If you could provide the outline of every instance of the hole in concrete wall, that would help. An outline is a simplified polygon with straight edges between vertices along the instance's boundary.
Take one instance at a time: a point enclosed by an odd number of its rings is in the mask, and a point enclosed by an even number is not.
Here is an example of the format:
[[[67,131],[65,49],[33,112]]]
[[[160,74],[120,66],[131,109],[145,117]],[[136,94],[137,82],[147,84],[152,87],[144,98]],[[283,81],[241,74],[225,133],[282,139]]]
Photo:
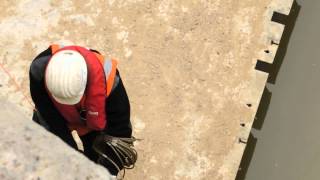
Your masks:
[[[240,137],[238,140],[238,143],[248,144],[247,143],[246,141],[241,139]]]
[[[252,107],[252,105],[253,104],[250,103],[246,104],[248,107]]]
[[[269,53],[271,52],[268,50],[263,51],[268,54]]]
[[[271,45],[279,45],[279,43],[278,43],[273,40],[271,40]]]
[[[255,69],[261,71],[268,73],[269,73],[271,72],[272,64],[259,60],[258,60],[256,64],[256,65]]]
[[[282,24],[284,24],[285,26],[287,19],[287,15],[277,12],[274,12],[271,20],[272,21]]]
[[[241,123],[240,126],[245,127],[245,123]]]

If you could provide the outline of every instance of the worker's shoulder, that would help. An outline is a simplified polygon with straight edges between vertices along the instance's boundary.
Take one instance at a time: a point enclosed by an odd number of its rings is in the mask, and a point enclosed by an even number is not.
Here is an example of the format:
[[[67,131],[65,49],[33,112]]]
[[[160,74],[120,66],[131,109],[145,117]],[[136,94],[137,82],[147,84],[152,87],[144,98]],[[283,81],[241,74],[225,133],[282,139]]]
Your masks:
[[[34,79],[41,80],[43,78],[45,70],[46,65],[48,62],[51,56],[51,51],[49,48],[39,54],[32,62],[30,66],[30,77],[31,75]]]

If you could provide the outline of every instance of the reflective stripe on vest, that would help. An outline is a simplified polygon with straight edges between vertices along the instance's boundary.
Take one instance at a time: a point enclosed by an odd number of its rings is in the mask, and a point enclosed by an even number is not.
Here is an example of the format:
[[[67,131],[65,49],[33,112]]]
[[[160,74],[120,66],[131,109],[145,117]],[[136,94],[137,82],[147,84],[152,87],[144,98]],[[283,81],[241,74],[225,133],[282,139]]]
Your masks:
[[[120,81],[115,81],[116,77],[116,73],[117,61],[112,59],[110,60],[106,60],[104,63],[104,67],[107,83],[107,92],[106,96],[108,97],[114,88],[118,83]]]

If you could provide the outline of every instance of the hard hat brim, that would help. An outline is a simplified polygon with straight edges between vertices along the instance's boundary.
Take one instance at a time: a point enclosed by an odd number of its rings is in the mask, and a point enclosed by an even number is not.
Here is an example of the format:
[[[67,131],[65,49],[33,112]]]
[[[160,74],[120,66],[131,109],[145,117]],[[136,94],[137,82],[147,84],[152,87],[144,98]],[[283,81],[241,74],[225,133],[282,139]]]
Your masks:
[[[82,95],[71,98],[65,98],[57,97],[53,95],[51,96],[55,99],[54,100],[61,104],[70,105],[74,105],[80,102],[80,101],[82,97]]]

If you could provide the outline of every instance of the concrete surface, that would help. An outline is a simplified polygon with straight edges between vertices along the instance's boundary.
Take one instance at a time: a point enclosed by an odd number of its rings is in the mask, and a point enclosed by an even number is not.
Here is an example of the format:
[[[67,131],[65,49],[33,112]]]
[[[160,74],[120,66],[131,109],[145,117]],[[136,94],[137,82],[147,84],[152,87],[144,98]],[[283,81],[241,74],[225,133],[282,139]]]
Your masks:
[[[319,50],[320,35],[319,37],[320,27],[319,17],[320,2],[311,0],[298,0],[301,9],[291,36],[286,55],[277,78],[275,85],[269,84],[266,86],[272,94],[268,111],[261,130],[254,130],[253,134],[257,139],[256,145],[247,175],[246,180],[312,180],[319,179],[320,155],[319,141],[320,133],[319,129],[320,125],[319,119],[320,97],[318,93],[320,90],[319,81],[320,73]]]
[[[225,0],[201,1],[183,0],[143,1],[139,0],[79,1],[17,0],[13,1],[1,0],[0,23],[1,88],[0,95],[12,102],[19,104],[26,114],[30,115],[32,107],[28,93],[28,67],[33,57],[53,42],[83,45],[94,48],[105,53],[107,57],[113,56],[120,61],[119,68],[129,95],[132,107],[132,118],[135,136],[145,139],[136,145],[140,157],[135,169],[127,173],[127,179],[234,179],[251,127],[268,74],[254,69],[258,59],[268,62],[273,61],[283,29],[282,25],[270,21],[275,10],[285,14],[289,13],[292,0]]]
[[[38,125],[30,122],[24,114],[18,109],[16,105],[9,103],[1,97],[0,100],[0,125],[1,131],[0,142],[0,180],[38,180],[42,179],[49,180],[55,180],[59,179],[70,180],[95,180],[97,179],[112,180],[112,179],[109,173],[105,168],[98,166],[76,151],[71,151],[68,146],[53,135],[48,133],[45,129]],[[47,143],[48,139],[50,139],[50,144]]]

